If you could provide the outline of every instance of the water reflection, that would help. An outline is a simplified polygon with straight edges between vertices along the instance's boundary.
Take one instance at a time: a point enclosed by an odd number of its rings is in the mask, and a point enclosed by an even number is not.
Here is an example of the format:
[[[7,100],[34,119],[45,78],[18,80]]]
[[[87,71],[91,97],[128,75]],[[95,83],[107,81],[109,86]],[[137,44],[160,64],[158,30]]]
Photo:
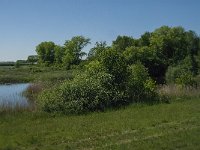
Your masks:
[[[4,85],[0,85],[0,105],[9,106],[15,107],[16,105],[19,106],[23,106],[25,107],[29,105],[27,98],[23,96],[23,93],[30,84],[28,83],[23,84],[25,83],[21,84],[16,84]]]

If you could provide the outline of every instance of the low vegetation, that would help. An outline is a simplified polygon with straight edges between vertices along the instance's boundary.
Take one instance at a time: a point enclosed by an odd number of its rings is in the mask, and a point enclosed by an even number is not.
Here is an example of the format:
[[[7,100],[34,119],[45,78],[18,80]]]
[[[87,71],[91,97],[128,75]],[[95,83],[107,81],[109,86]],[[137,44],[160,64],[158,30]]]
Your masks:
[[[106,149],[153,149],[151,150],[160,149],[199,149],[200,145],[199,141],[200,137],[199,133],[200,131],[200,113],[199,109],[200,105],[200,99],[186,99],[179,101],[172,102],[171,104],[161,104],[153,105],[137,104],[131,105],[123,109],[106,111],[107,112],[97,112],[86,115],[74,116],[58,115],[40,112],[28,112],[0,114],[0,149],[4,150],[9,149],[25,149],[29,150],[36,149],[44,150],[55,149],[95,149],[99,150]]]
[[[174,85],[175,84],[171,85],[163,85],[159,87],[158,88],[158,92],[159,94],[164,96],[167,97],[168,100],[172,100],[173,98],[173,102],[175,100],[185,99],[185,98],[189,99],[193,99],[200,98],[200,87],[198,86],[199,87],[194,87],[190,86],[184,87],[178,85]]]
[[[51,68],[34,66],[22,66],[18,68],[12,67],[0,67],[0,84],[17,83],[36,82],[43,81],[47,82],[47,81],[51,82],[61,80],[67,80],[73,78],[73,71],[60,70],[55,68]]]

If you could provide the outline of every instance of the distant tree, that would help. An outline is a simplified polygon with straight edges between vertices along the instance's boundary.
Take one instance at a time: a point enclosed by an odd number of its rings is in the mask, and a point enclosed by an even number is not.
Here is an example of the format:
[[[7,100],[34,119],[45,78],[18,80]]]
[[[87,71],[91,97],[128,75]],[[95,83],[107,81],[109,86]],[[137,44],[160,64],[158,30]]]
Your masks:
[[[200,50],[199,43],[199,37],[192,31],[185,31],[184,28],[180,27],[175,27],[171,28],[167,26],[162,26],[154,31],[150,39],[150,47],[156,51],[156,54],[160,61],[163,65],[165,69],[161,71],[165,74],[169,66],[175,66],[180,64],[185,58],[189,56],[190,57],[187,62],[189,66],[191,66],[192,75],[193,74],[197,74],[198,69],[198,65],[195,54],[196,55],[197,55],[199,50]]]
[[[15,67],[18,68],[22,65],[27,65],[27,61],[25,60],[17,60],[15,63]]]
[[[63,59],[65,50],[63,46],[56,45],[54,49],[55,51],[55,62],[56,64],[60,64],[60,66],[63,62]]]
[[[88,59],[93,59],[98,58],[98,57],[102,51],[103,52],[105,49],[106,51],[107,45],[105,41],[101,42],[103,41],[99,42],[96,42],[94,47],[90,49],[90,50],[88,54]]]
[[[169,66],[166,73],[166,79],[167,83],[173,83],[183,86],[194,86],[196,83],[194,76],[195,78],[195,76],[193,68],[193,62],[191,60],[190,56],[187,56],[179,65],[173,66]]]
[[[56,44],[55,46],[54,42],[50,42],[52,41],[48,42],[43,42],[39,44],[36,48],[36,51],[38,55],[39,63],[44,64],[48,64],[46,65],[52,64],[54,63],[55,55],[55,48]]]
[[[158,57],[156,51],[150,47],[146,46],[140,47],[138,47],[133,46],[126,49],[123,54],[126,59],[126,60],[129,65],[139,63],[137,62],[141,62],[148,70],[149,75],[155,80],[159,83],[162,83],[164,79],[165,74],[166,66],[162,60]]]
[[[149,46],[150,44],[151,33],[149,32],[145,32],[141,37],[139,40],[139,45],[142,46]]]
[[[134,46],[138,45],[138,40],[131,38],[133,37],[125,36],[118,36],[116,40],[114,41],[113,42],[113,47],[118,51],[123,52],[127,47]]]
[[[20,62],[18,61],[15,62],[15,67],[18,68],[20,67]]]
[[[69,68],[72,65],[78,65],[80,63],[81,59],[85,54],[86,56],[86,53],[82,51],[84,47],[88,45],[90,43],[90,39],[88,38],[86,38],[82,36],[76,36],[71,39],[72,40],[67,40],[64,45],[65,52],[64,53],[63,62],[65,66]]]
[[[185,37],[185,30],[181,27],[177,27],[171,28],[167,26],[162,26],[162,27],[157,29],[153,32],[150,40],[150,44],[152,48],[156,50],[159,57],[164,61],[167,66],[173,64],[177,64],[179,61],[184,59],[188,53],[187,47],[187,43]]]
[[[200,38],[195,32],[190,30],[191,31],[186,32],[186,38],[187,48],[190,54],[194,55],[198,55],[198,52],[200,52]]]
[[[37,63],[38,59],[38,56],[36,55],[30,55],[29,57],[28,55],[27,62],[28,62],[32,64]]]
[[[192,67],[190,68],[192,69],[190,69],[193,75],[197,75],[198,73],[199,66],[200,64],[198,64],[198,56],[200,53],[200,39],[197,34],[193,31],[188,31],[186,34],[187,44],[188,42],[187,46],[189,53],[190,61],[189,61]]]

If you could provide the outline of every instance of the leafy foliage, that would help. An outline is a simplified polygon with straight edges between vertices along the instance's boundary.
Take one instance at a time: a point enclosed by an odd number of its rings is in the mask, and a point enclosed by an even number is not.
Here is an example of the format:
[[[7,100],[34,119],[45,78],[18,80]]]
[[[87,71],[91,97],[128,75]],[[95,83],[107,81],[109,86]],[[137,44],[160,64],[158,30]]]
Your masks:
[[[118,36],[116,40],[114,41],[113,42],[113,46],[117,51],[122,52],[128,47],[132,46],[136,46],[138,43],[139,42],[131,37],[127,36]]]
[[[91,49],[88,54],[88,59],[91,60],[92,59],[93,60],[98,58],[101,52],[105,51],[107,49],[107,45],[105,41],[103,42],[97,42],[95,43],[95,47],[91,48]]]
[[[77,37],[73,37],[71,40],[67,40],[64,45],[65,52],[64,53],[63,62],[67,67],[67,68],[71,67],[69,66],[74,64],[76,65],[80,63],[81,59],[85,54],[86,56],[86,53],[84,52],[82,52],[82,50],[86,45],[90,43],[90,39],[86,38],[82,36],[75,36]]]
[[[39,63],[49,65],[49,64],[53,64],[54,60],[55,50],[54,52],[55,44],[52,42],[44,42],[40,43],[36,48],[36,51],[38,55],[39,59]]]
[[[59,87],[55,89],[49,91],[45,91],[40,95],[40,99],[39,103],[43,110],[50,112],[59,111],[61,111],[65,113],[81,113],[89,111],[100,110],[104,109],[105,107],[109,105],[109,103],[112,93],[103,86],[103,85],[111,80],[111,76],[105,73],[100,73],[94,76],[90,76],[87,74],[81,75],[76,77],[73,81],[64,83]]]
[[[157,96],[155,91],[156,89],[156,85],[155,81],[154,81],[150,78],[146,68],[141,64],[139,63],[140,64],[135,64],[130,66],[129,68],[130,76],[129,76],[127,85],[128,89],[128,94],[130,98],[130,100],[138,102],[144,102],[142,101],[152,102],[157,100]]]
[[[64,46],[55,45],[53,42],[43,42],[39,44],[36,48],[36,51],[38,55],[39,59],[39,63],[43,65],[56,65],[63,66],[68,69],[69,69],[71,65],[76,65],[80,64],[81,60],[81,59],[86,53],[82,51],[85,46],[90,43],[90,39],[82,36],[76,36],[71,39],[72,40],[67,40],[64,45]]]
[[[58,65],[62,65],[63,61],[62,59],[63,59],[64,52],[65,50],[63,46],[56,45],[55,48],[55,63]]]
[[[36,55],[30,55],[29,57],[28,55],[27,62],[33,64],[38,62],[38,56]]]
[[[166,79],[168,83],[175,83],[182,86],[192,86],[196,84],[194,76],[195,76],[194,72],[193,71],[194,67],[193,69],[192,59],[191,61],[189,57],[187,57],[183,62],[176,66],[172,66],[168,67],[168,69],[166,73]]]
[[[121,54],[117,51],[114,49],[111,48],[101,53],[101,55],[99,59],[100,63],[104,66],[106,72],[112,75],[114,79],[113,82],[113,87],[122,88],[123,88],[125,81],[126,83],[127,73],[127,66],[126,61],[122,54]]]

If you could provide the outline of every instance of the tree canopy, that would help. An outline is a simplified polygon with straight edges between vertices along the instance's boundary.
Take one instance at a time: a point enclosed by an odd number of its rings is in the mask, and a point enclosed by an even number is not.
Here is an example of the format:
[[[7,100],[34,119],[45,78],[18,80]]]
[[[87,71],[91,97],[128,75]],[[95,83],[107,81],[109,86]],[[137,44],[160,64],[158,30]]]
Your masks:
[[[190,63],[190,70],[194,76],[198,74],[200,59],[199,61],[200,43],[200,38],[195,32],[190,30],[186,31],[182,26],[175,27],[163,26],[152,32],[146,32],[142,34],[140,38],[136,39],[130,36],[122,36],[120,35],[113,41],[111,46],[106,45],[106,41],[96,42],[94,46],[90,49],[85,62],[89,62],[97,60],[102,60],[106,54],[106,55],[110,55],[110,53],[107,54],[108,49],[112,49],[113,53],[115,50],[120,56],[115,58],[114,53],[110,57],[107,61],[107,64],[111,69],[115,59],[117,62],[119,58],[123,57],[128,65],[131,65],[139,62],[146,67],[151,77],[159,83],[165,83],[165,76],[169,66],[176,66],[182,64],[186,62]],[[91,43],[89,38],[82,36],[76,36],[67,41],[61,46],[56,44],[52,42],[42,42],[36,47],[36,51],[38,55],[38,59],[39,64],[52,65],[56,64],[65,68],[69,69],[75,65],[75,66],[79,65],[82,61],[83,56],[86,56],[86,52],[82,50]]]

